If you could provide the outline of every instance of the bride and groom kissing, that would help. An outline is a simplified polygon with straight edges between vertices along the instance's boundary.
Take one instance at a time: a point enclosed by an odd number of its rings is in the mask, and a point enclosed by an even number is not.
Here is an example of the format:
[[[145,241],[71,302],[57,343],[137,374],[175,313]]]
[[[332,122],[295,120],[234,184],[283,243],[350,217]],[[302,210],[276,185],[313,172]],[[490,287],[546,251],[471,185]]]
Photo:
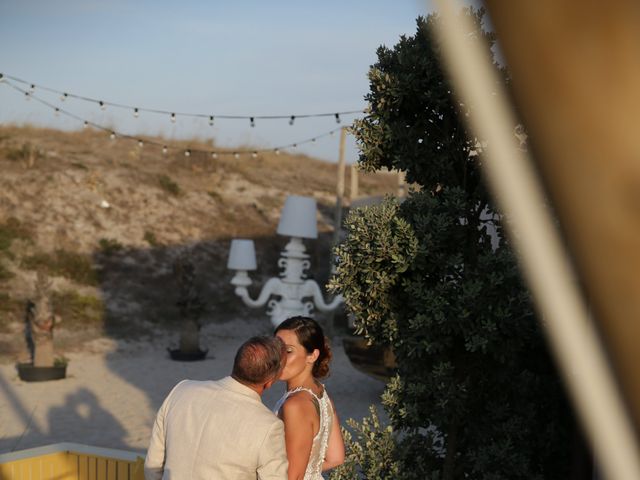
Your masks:
[[[322,480],[321,473],[344,462],[344,445],[335,408],[320,380],[328,374],[331,352],[326,338],[318,323],[307,317],[294,317],[284,321],[276,328],[274,337],[253,337],[244,343],[236,353],[231,375],[216,381],[198,381],[184,380],[174,387],[163,403],[156,417],[145,462],[145,480],[174,479],[227,479]],[[261,394],[278,380],[286,381],[287,390],[272,412],[261,402]]]

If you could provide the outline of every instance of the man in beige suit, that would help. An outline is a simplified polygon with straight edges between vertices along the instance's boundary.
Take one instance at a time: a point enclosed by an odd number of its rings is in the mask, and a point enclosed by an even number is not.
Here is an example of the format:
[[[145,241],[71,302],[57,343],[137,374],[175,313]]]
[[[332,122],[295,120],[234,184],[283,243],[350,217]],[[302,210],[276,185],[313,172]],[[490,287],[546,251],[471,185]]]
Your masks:
[[[277,337],[254,337],[243,344],[237,352],[234,362],[232,375],[217,381],[181,381],[170,393],[159,410],[153,429],[145,464],[145,479],[150,480],[166,479],[181,480],[241,480],[246,479],[287,480],[287,464],[283,424],[261,401],[261,394],[277,380],[286,362],[286,353],[284,345]]]

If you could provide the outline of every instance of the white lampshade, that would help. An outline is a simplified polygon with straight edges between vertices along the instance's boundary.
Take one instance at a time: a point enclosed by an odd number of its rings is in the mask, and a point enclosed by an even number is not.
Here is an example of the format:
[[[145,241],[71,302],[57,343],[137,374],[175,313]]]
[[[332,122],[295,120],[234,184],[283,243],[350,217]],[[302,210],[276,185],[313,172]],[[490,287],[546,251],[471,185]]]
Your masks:
[[[279,224],[277,229],[277,233],[284,236],[316,239],[317,235],[316,202],[315,198],[292,195],[287,197],[282,212]]]
[[[242,271],[256,270],[256,258],[254,244],[253,240],[247,239],[233,239],[231,243],[228,260],[227,268],[233,270],[244,270]]]

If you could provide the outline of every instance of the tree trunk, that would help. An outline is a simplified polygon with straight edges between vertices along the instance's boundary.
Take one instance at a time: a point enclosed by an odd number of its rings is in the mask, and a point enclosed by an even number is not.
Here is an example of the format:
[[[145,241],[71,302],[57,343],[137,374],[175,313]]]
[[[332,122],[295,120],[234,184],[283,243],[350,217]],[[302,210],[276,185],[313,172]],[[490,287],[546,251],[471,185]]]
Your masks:
[[[458,433],[459,429],[457,424],[450,426],[447,436],[446,447],[446,454],[444,462],[442,480],[454,480],[455,464],[455,458],[457,454]]]
[[[180,351],[184,353],[195,353],[200,351],[199,340],[199,330],[198,323],[193,319],[183,319],[180,336]]]
[[[53,338],[43,338],[35,341],[35,347],[34,358],[33,363],[35,367],[54,367],[54,359]]]

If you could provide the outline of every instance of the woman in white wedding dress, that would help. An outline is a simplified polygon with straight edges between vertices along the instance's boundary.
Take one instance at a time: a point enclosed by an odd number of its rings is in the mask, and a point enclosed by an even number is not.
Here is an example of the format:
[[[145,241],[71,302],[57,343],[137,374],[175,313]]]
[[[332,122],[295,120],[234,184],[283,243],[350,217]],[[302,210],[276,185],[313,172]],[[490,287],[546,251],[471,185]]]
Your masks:
[[[312,319],[300,316],[287,319],[277,327],[275,333],[286,345],[287,363],[280,377],[287,385],[287,390],[276,406],[275,411],[284,422],[286,447],[289,464],[288,473],[289,480],[319,480],[323,478],[321,472],[337,466],[344,462],[344,445],[339,423],[334,406],[320,380],[328,375],[331,352],[328,342],[320,326]]]

